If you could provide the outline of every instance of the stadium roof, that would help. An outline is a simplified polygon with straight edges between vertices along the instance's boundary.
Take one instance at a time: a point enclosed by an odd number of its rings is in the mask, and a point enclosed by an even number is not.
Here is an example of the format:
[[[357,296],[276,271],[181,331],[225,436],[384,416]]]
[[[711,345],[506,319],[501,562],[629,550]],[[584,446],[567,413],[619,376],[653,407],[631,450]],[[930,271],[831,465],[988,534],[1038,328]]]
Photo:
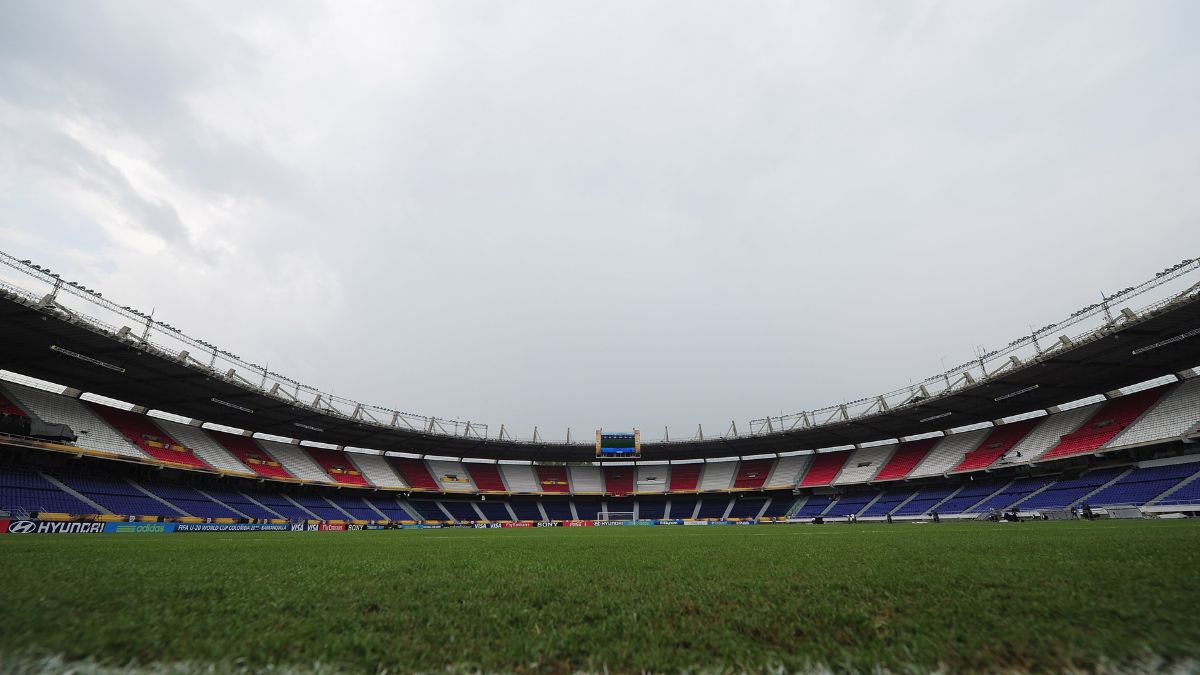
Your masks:
[[[512,439],[502,433],[490,436],[484,426],[393,411],[329,396],[262,369],[130,309],[118,307],[91,291],[46,274],[52,290],[43,296],[0,281],[0,368],[148,408],[265,434],[345,446],[419,454],[513,460],[594,461],[594,444]],[[835,447],[920,435],[992,421],[1085,398],[1200,365],[1200,283],[1135,312],[1126,308],[1114,313],[1108,303],[1080,310],[1067,320],[912,387],[826,409],[754,421],[748,433],[642,444],[642,461],[743,456]],[[1143,291],[1200,269],[1200,261],[1189,260],[1159,274],[1154,281],[1123,291],[1123,302]],[[120,327],[71,308],[64,301],[68,293],[130,321]],[[1071,339],[1058,331],[1097,318],[1098,326]],[[153,333],[181,340],[183,349],[172,349]],[[0,261],[15,269],[29,265],[0,253]],[[188,348],[212,351],[206,363]]]

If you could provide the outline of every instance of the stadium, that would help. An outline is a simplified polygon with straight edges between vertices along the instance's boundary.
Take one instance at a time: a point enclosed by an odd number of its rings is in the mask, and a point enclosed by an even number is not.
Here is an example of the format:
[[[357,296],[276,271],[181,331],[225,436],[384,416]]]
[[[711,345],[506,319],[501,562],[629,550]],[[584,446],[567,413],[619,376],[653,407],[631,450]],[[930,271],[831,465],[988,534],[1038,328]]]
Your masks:
[[[1200,199],[1198,8],[1186,3],[673,2],[312,3],[11,3],[0,10],[0,564],[0,673],[114,675],[217,673],[1200,673]]]

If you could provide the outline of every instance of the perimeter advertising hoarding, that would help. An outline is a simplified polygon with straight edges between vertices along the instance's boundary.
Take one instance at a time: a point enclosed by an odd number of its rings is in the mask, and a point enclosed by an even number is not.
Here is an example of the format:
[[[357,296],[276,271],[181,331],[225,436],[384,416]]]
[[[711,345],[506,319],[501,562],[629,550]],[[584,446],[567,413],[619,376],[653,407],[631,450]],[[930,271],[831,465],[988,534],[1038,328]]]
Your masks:
[[[15,535],[30,534],[96,534],[104,532],[106,523],[89,521],[43,521],[31,519],[0,520],[0,533],[6,533]]]
[[[175,532],[225,532],[248,531],[289,531],[291,527],[287,524],[257,523],[177,523]]]

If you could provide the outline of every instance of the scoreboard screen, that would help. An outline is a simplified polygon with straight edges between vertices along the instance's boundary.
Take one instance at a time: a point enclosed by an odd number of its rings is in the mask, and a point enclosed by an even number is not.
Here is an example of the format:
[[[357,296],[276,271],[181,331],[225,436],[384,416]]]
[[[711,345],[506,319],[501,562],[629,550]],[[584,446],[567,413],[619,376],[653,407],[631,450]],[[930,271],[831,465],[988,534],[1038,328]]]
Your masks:
[[[635,459],[640,457],[640,431],[616,433],[606,433],[599,429],[596,433],[596,457],[601,458],[612,458]]]

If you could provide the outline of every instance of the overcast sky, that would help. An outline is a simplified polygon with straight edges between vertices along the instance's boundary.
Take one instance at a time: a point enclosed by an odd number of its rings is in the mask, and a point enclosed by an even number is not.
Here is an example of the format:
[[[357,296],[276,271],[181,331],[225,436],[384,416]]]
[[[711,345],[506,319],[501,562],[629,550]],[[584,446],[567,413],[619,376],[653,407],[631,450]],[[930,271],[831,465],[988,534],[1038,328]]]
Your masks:
[[[903,386],[1007,342],[1200,251],[1200,3],[1195,2],[554,2],[134,3],[5,2],[0,7],[0,249],[41,264],[256,362],[337,394],[417,413],[471,419],[527,437],[536,423],[547,438],[639,427],[648,437],[723,431],[731,422],[829,405]]]

